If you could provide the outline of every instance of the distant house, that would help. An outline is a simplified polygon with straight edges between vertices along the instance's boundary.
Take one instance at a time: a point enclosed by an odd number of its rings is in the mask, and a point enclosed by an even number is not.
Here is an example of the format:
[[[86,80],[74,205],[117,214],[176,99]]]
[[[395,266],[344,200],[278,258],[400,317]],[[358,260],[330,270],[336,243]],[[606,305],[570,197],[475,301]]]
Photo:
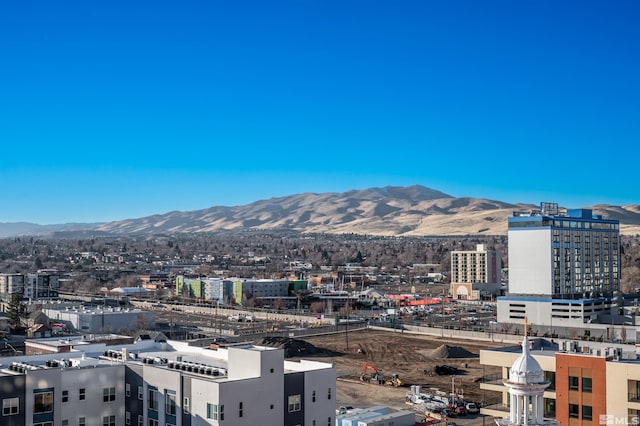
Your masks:
[[[27,338],[44,338],[51,337],[52,329],[48,325],[44,324],[35,324],[27,329]]]

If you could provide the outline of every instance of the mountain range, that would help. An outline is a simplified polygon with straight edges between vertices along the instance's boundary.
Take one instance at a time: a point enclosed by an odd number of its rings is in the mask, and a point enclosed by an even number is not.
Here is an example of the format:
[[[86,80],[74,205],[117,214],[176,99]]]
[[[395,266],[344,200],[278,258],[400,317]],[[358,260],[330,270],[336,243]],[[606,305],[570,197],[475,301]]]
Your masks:
[[[528,211],[539,207],[533,204],[515,204],[479,198],[459,198],[419,185],[405,187],[391,186],[348,191],[341,193],[304,193],[258,201],[240,206],[217,206],[195,211],[176,211],[139,218],[96,224],[39,225],[27,223],[0,223],[0,236],[33,235],[48,235],[61,232],[77,232],[121,235],[191,233],[243,230],[286,230],[307,233],[326,233],[337,234],[350,233],[387,236],[476,235],[505,235],[507,230],[507,219],[515,211]],[[640,234],[640,204],[625,206],[604,205],[578,206],[591,209],[606,218],[617,219],[621,221],[621,234]]]

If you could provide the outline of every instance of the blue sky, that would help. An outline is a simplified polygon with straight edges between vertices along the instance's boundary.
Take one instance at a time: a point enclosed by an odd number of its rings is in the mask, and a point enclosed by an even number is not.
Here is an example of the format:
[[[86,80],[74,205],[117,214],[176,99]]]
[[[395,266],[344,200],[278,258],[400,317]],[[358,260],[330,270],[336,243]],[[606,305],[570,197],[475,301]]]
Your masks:
[[[450,194],[520,202],[555,201],[570,208],[600,203],[640,204],[638,181],[640,122],[640,3],[633,1],[391,1],[297,0],[293,1],[202,1],[4,2],[0,7],[0,191],[2,202],[0,222],[30,221],[39,224],[106,221],[221,205],[233,205],[302,192],[335,192],[376,186],[421,184]]]

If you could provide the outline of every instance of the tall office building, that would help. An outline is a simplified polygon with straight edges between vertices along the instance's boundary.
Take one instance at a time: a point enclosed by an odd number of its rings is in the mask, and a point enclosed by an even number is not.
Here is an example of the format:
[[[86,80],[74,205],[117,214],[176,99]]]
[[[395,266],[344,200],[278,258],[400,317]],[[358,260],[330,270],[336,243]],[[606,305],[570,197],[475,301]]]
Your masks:
[[[524,213],[516,212],[508,221],[509,289],[508,296],[498,299],[498,322],[520,322],[526,317],[536,324],[550,325],[555,317],[559,321],[566,320],[574,324],[597,320],[598,314],[609,310],[614,296],[620,289],[620,245],[618,220],[603,219],[601,215],[594,215],[590,209],[571,209],[561,213],[556,203],[541,203],[540,209]]]
[[[480,300],[482,295],[495,295],[499,291],[500,285],[500,280],[501,260],[494,250],[490,250],[483,244],[477,244],[476,250],[462,251],[455,251],[451,252],[451,293],[455,299],[472,300]]]

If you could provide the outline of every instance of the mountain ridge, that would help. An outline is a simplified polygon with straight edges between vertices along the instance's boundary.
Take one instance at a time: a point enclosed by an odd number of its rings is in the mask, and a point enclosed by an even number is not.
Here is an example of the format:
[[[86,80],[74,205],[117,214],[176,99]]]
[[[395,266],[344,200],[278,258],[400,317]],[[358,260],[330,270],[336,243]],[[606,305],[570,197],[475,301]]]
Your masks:
[[[39,225],[22,223],[17,228],[24,232],[91,231],[107,235],[193,233],[247,230],[285,230],[303,233],[322,233],[337,234],[350,233],[386,236],[424,236],[447,235],[505,235],[507,230],[507,218],[515,211],[525,211],[538,208],[535,204],[511,203],[481,198],[456,197],[419,185],[406,186],[390,186],[335,192],[316,193],[308,192],[266,199],[239,206],[217,206],[191,211],[175,211],[143,217],[96,224]],[[621,221],[621,232],[625,234],[640,234],[640,204],[621,206],[600,204],[589,207],[597,214]],[[9,224],[0,224],[0,237],[7,231]]]

